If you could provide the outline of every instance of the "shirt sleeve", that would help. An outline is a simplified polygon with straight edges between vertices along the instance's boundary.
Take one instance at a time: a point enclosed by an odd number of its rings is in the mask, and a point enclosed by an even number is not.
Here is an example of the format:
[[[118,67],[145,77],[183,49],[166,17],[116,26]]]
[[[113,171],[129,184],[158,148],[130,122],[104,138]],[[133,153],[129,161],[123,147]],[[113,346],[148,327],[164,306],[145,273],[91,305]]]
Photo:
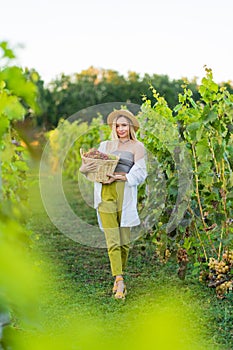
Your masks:
[[[135,162],[135,163],[128,173],[125,175],[127,179],[129,186],[136,186],[140,184],[146,180],[147,174],[146,163],[144,158],[142,158]]]
[[[98,149],[99,151],[104,153],[105,151],[106,153],[106,149],[107,141],[102,141],[99,146]]]
[[[133,186],[138,185],[145,181],[145,180],[147,176],[146,162],[145,160],[146,156],[146,152],[144,146],[141,142],[138,142],[135,157],[135,163],[126,176],[129,186]]]

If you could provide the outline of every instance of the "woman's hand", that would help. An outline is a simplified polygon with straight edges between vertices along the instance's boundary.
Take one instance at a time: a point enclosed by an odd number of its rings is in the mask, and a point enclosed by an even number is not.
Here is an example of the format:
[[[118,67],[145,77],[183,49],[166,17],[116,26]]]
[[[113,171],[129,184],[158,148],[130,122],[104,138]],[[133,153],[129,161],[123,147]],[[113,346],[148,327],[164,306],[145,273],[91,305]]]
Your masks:
[[[81,167],[79,169],[80,172],[84,174],[91,172],[95,172],[97,170],[97,166],[95,162],[91,162],[89,163],[82,163]]]
[[[111,184],[113,182],[118,180],[123,181],[127,181],[127,179],[125,175],[126,174],[107,174],[107,175],[109,178],[110,179],[104,182],[101,183],[106,184]]]

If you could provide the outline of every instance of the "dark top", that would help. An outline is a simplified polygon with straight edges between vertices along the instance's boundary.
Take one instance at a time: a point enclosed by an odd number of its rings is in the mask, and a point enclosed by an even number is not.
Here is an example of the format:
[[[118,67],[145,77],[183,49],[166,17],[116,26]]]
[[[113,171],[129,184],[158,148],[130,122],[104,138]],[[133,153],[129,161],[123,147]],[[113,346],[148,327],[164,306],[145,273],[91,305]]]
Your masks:
[[[132,152],[126,151],[115,151],[111,153],[119,156],[120,158],[114,172],[121,172],[128,173],[134,164],[134,155]]]

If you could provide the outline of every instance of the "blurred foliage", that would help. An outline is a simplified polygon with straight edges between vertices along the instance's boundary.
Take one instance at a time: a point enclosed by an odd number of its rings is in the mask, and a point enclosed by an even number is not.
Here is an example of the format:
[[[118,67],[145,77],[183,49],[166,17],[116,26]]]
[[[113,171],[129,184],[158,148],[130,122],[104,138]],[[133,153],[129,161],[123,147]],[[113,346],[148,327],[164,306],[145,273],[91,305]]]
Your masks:
[[[47,147],[44,151],[47,155],[53,172],[57,171],[59,167],[62,167],[63,175],[73,179],[78,180],[79,167],[81,166],[80,148],[87,150],[93,147],[98,147],[99,143],[109,137],[110,133],[109,127],[103,123],[103,119],[100,115],[98,118],[93,118],[89,126],[88,123],[77,120],[72,123],[70,121],[62,119],[60,120],[57,128],[46,133],[46,136],[48,140]]]
[[[1,68],[0,75],[0,134],[1,172],[1,195],[4,200],[8,200],[13,203],[17,203],[19,206],[23,204],[26,199],[26,174],[28,170],[26,159],[28,155],[17,128],[17,123],[23,121],[28,113],[36,113],[39,111],[37,104],[38,91],[36,86],[31,79],[28,79],[25,73],[21,68],[14,66],[6,66]],[[10,50],[7,45],[2,45],[1,47],[5,52],[2,57],[9,56],[8,50]]]
[[[37,89],[34,83],[25,76],[25,72],[20,68],[15,66],[6,66],[6,62],[1,68],[0,75],[0,195],[1,199],[0,206],[0,267],[0,316],[8,315],[3,323],[0,323],[0,347],[2,338],[2,326],[6,323],[12,322],[14,317],[18,317],[24,322],[34,322],[36,316],[37,294],[39,287],[39,279],[36,273],[35,266],[32,264],[29,253],[30,243],[30,232],[24,228],[24,223],[26,218],[25,214],[28,209],[27,204],[27,193],[28,153],[22,145],[22,141],[15,127],[15,122],[23,120],[29,111],[38,111],[37,106]],[[13,59],[14,55],[6,42],[2,42],[0,46],[3,52],[0,63],[4,58]]]

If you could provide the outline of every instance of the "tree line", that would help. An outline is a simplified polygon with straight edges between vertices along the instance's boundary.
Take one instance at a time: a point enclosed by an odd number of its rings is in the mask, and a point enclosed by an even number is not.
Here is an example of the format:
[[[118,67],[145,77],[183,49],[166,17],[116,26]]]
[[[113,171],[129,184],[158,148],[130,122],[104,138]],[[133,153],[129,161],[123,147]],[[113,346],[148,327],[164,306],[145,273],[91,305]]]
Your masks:
[[[165,98],[169,107],[172,109],[178,104],[178,96],[183,90],[184,81],[193,94],[193,100],[197,101],[200,97],[197,80],[195,77],[190,81],[184,78],[180,79],[171,79],[166,75],[162,75],[154,74],[150,75],[146,73],[141,77],[139,73],[131,71],[125,76],[114,70],[91,67],[80,72],[69,75],[62,74],[45,86],[43,80],[38,76],[36,83],[39,91],[39,103],[41,110],[36,116],[35,120],[38,126],[42,126],[47,130],[56,127],[61,118],[65,119],[77,112],[85,108],[95,105],[110,102],[126,102],[141,105],[145,94],[154,104],[156,101],[149,87],[153,86],[160,95]],[[233,89],[229,81],[222,84],[232,93]],[[90,122],[93,117],[92,115],[83,115],[83,121]],[[27,72],[27,76],[34,75],[34,80],[37,73],[33,70]]]
[[[110,102],[126,102],[141,105],[145,93],[152,101],[156,102],[149,86],[153,86],[166,100],[171,109],[178,103],[178,94],[182,92],[183,79],[174,80],[176,79],[171,80],[167,75],[150,74],[145,74],[141,77],[139,73],[131,71],[125,76],[114,70],[98,69],[90,66],[87,70],[71,75],[62,74],[45,87],[40,77],[37,82],[40,93],[40,99],[41,113],[35,117],[38,125],[43,126],[47,130],[57,126],[60,118],[65,119],[77,112],[85,108],[95,105]],[[196,78],[187,84],[193,92],[193,97],[196,101],[199,97]],[[84,121],[90,122],[93,116],[84,116]]]

